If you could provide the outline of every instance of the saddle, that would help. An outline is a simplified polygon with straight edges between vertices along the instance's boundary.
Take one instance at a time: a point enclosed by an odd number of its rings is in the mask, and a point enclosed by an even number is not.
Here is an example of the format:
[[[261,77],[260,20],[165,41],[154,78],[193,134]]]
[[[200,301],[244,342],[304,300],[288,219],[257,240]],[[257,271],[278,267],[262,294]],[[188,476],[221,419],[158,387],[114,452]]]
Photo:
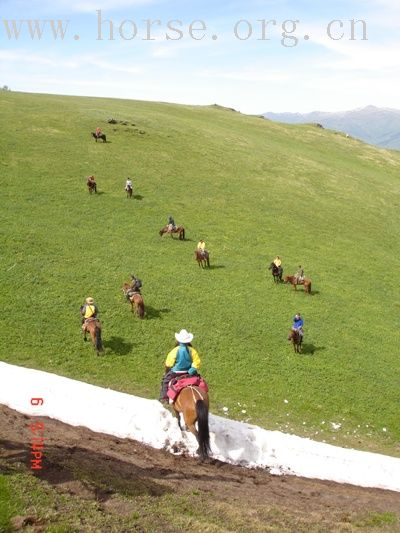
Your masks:
[[[205,380],[200,376],[189,376],[189,374],[182,374],[184,375],[173,378],[169,383],[168,388],[167,395],[173,403],[178,396],[181,391],[185,388],[189,386],[196,386],[203,390],[204,392],[208,392],[208,386]]]
[[[135,294],[141,295],[140,290],[136,289],[137,290],[131,289],[130,289],[126,292],[126,296],[129,301]]]
[[[84,321],[84,325],[88,324],[94,321],[99,322],[99,319],[96,317],[89,317],[91,318],[86,318]]]

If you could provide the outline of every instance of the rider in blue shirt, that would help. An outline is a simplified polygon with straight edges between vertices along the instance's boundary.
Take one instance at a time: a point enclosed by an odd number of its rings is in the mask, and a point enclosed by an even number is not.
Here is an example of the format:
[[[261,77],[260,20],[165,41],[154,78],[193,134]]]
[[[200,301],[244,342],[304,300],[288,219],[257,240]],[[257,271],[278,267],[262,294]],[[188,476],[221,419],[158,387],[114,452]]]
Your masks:
[[[303,336],[303,326],[304,322],[299,312],[294,316],[293,321],[292,330],[294,331],[298,331],[301,336]]]

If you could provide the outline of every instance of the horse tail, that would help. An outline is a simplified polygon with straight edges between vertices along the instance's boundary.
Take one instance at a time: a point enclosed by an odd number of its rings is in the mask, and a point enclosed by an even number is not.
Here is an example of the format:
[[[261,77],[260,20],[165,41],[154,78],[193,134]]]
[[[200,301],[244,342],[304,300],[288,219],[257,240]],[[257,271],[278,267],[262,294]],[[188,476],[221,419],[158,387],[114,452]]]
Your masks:
[[[144,303],[142,300],[138,305],[138,314],[139,318],[143,319],[144,317],[145,312]]]
[[[101,334],[101,329],[97,326],[96,325],[95,332],[95,347],[98,353],[103,351],[103,349]]]
[[[204,400],[197,400],[196,405],[196,410],[198,426],[198,434],[199,450],[201,458],[204,459],[208,457],[211,448],[210,447],[209,423],[208,418],[208,407]]]

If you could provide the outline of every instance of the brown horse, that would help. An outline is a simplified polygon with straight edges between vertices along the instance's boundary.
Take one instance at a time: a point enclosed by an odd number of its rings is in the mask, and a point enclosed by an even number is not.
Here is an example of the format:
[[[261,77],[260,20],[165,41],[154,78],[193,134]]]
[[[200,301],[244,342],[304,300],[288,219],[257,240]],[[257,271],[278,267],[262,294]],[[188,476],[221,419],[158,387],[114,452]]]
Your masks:
[[[311,284],[312,280],[308,278],[304,278],[302,281],[298,282],[295,276],[285,276],[284,279],[284,283],[290,283],[296,291],[297,289],[297,285],[303,285],[304,287],[304,292],[308,294],[311,294]]]
[[[291,341],[293,345],[295,354],[296,353],[301,353],[301,348],[303,337],[299,332],[299,331],[290,329],[288,336],[288,341]]]
[[[206,267],[210,267],[209,254],[208,250],[203,252],[200,250],[196,250],[195,253],[195,259],[197,260],[199,267],[205,268]]]
[[[127,196],[127,198],[132,198],[133,190],[133,188],[131,187],[126,187],[125,189]]]
[[[97,185],[95,180],[93,179],[95,178],[88,178],[87,181],[87,185],[89,194],[96,193],[97,193]]]
[[[282,280],[283,268],[280,266],[276,266],[274,262],[271,262],[270,267],[269,265],[268,270],[272,270],[272,273],[274,280],[275,283],[279,283],[283,281]]]
[[[144,318],[145,310],[143,297],[139,292],[133,291],[129,283],[124,283],[122,290],[124,294],[131,303],[131,308],[132,312],[136,312],[137,316],[142,319]]]
[[[93,345],[98,355],[102,352],[104,352],[101,335],[101,325],[100,321],[96,318],[90,318],[86,319],[83,325],[84,341],[87,341],[87,333],[89,332]]]
[[[170,225],[167,225],[159,231],[159,235],[161,236],[167,233],[170,233],[171,237],[173,237],[173,234],[177,233],[179,237],[180,241],[185,239],[185,230],[183,226],[178,226],[171,230],[169,226]]]
[[[173,404],[173,408],[178,421],[179,428],[182,430],[180,419],[180,413],[182,413],[184,421],[187,427],[195,436],[199,445],[198,452],[202,460],[206,459],[209,455],[210,449],[209,420],[208,422],[209,410],[209,401],[208,394],[203,390],[196,386],[189,385],[182,390]],[[196,427],[196,420],[197,422],[197,430]]]

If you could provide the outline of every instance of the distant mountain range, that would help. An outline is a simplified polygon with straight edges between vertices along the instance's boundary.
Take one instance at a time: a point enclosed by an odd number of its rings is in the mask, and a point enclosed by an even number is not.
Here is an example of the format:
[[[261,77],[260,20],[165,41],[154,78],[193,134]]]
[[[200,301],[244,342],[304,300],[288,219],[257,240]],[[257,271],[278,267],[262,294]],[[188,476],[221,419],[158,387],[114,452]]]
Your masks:
[[[346,133],[353,137],[360,139],[370,144],[392,149],[400,149],[400,110],[385,108],[379,108],[371,105],[363,108],[342,112],[321,112],[317,111],[305,114],[297,113],[276,113],[268,112],[263,114],[264,117],[270,120],[293,124],[306,123],[319,123],[324,127]]]

